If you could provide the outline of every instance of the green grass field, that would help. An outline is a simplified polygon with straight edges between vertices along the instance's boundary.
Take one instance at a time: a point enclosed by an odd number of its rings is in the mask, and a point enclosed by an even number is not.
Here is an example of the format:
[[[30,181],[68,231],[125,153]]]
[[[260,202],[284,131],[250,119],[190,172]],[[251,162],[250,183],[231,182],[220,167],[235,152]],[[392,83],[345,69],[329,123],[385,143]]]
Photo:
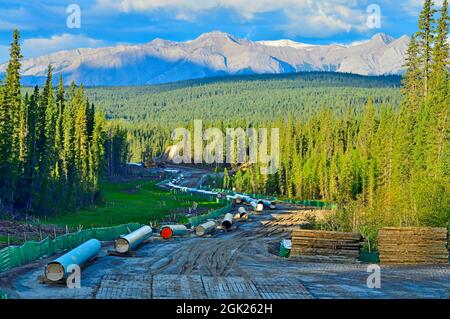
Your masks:
[[[219,208],[223,206],[215,201],[209,201],[206,197],[192,196],[189,194],[176,194],[156,188],[156,181],[146,181],[141,180],[121,183],[105,183],[103,190],[103,203],[97,207],[92,208],[75,212],[70,212],[51,217],[46,220],[46,224],[67,225],[72,228],[82,225],[84,228],[104,226],[111,226],[133,222],[143,223],[147,224],[151,221],[158,221],[167,218],[168,216],[176,213],[187,212],[188,208],[196,201],[199,210],[210,210]]]

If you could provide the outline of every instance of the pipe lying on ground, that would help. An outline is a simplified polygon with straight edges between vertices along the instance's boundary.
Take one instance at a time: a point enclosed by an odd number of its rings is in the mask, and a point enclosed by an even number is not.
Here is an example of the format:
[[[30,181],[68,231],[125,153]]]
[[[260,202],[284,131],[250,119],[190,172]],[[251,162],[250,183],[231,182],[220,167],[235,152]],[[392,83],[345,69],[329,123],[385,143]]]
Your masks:
[[[273,201],[266,200],[262,199],[261,199],[259,200],[258,201],[258,202],[263,204],[266,208],[267,207],[272,210],[275,209],[276,209],[276,203]]]
[[[256,200],[253,200],[248,203],[254,208],[252,209],[256,211],[259,212],[263,211],[263,207],[264,207],[262,203],[257,202]]]
[[[216,229],[216,224],[214,221],[211,221],[204,223],[196,227],[195,229],[197,236],[202,236],[206,234],[208,234],[212,232]]]
[[[198,193],[206,195],[214,196],[218,196],[219,193],[217,192],[205,190],[199,189],[201,190],[197,190],[197,194]]]
[[[181,236],[186,235],[188,231],[187,230],[186,226],[182,225],[166,225],[162,227],[161,228],[160,234],[163,239],[169,239],[174,236]]]
[[[152,228],[149,226],[144,226],[126,235],[122,235],[120,238],[115,241],[115,250],[119,253],[127,253],[141,243],[146,239],[152,235]]]
[[[230,213],[226,213],[222,223],[223,228],[224,226],[227,231],[230,227],[231,229],[233,219],[233,215]]]
[[[248,215],[245,208],[243,207],[239,207],[238,212],[239,218],[242,219],[247,219],[248,217]]]
[[[97,255],[101,248],[101,243],[96,239],[90,239],[62,256],[53,261],[49,262],[45,267],[45,275],[48,280],[53,281],[58,281],[62,279],[68,275],[68,267],[71,265],[77,265],[80,267],[87,262]]]

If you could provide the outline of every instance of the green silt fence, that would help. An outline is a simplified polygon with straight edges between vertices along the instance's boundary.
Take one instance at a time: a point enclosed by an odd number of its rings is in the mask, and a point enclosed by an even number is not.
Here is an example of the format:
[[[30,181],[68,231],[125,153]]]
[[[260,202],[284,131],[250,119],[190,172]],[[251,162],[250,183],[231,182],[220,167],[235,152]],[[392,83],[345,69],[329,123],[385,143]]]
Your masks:
[[[11,246],[0,250],[0,272],[1,272],[36,261],[43,257],[50,256],[57,253],[72,249],[90,239],[95,238],[101,241],[109,241],[117,239],[121,235],[126,234],[137,229],[142,226],[137,223],[131,223],[123,225],[111,227],[95,228],[83,230],[75,233],[70,233],[53,238],[48,237],[39,242],[33,241],[28,241],[20,246]]]

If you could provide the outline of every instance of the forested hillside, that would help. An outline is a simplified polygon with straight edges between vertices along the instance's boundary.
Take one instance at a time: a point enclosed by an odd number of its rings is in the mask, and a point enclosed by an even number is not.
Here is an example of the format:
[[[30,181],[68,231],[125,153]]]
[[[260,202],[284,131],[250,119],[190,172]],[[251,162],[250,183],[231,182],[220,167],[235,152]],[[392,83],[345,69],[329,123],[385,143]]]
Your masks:
[[[399,90],[401,78],[397,76],[367,77],[349,74],[329,73],[301,73],[288,75],[274,75],[242,76],[188,81],[165,85],[143,87],[87,88],[86,93],[90,100],[101,105],[109,118],[120,118],[135,122],[148,120],[154,123],[174,124],[185,123],[194,119],[201,119],[205,121],[223,121],[228,124],[238,119],[246,118],[248,123],[270,120],[278,116],[310,117],[325,106],[340,115],[349,109],[359,112],[371,96],[377,105],[386,104],[398,105],[401,97]]]
[[[335,115],[340,117],[350,114],[359,116],[370,98],[373,102],[377,110],[383,105],[391,105],[395,110],[399,107],[402,96],[400,90],[401,78],[397,76],[367,77],[357,75],[334,73],[311,73],[285,75],[263,75],[226,77],[187,81],[155,86],[139,87],[122,87],[86,88],[85,93],[89,99],[99,105],[114,125],[127,131],[129,154],[128,160],[135,162],[142,161],[158,155],[171,144],[170,133],[174,127],[192,127],[194,119],[203,120],[205,126],[211,126],[223,129],[227,127],[270,127],[275,119],[299,119],[304,120],[317,115],[324,109],[328,109]]]

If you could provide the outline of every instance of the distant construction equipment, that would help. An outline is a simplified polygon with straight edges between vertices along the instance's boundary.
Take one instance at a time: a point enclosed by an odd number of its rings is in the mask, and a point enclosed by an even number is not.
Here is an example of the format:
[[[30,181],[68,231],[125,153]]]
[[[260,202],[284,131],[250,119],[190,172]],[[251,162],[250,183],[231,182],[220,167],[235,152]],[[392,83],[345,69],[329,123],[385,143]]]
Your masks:
[[[80,267],[95,257],[99,252],[101,248],[101,243],[96,239],[90,239],[57,259],[48,263],[45,268],[45,277],[49,280],[54,282],[59,281],[66,277],[69,272],[68,268],[72,265],[76,265]]]
[[[129,234],[121,236],[120,238],[115,241],[115,250],[119,253],[126,253],[130,251],[140,244],[145,240],[152,235],[152,228],[149,226],[144,226]]]

